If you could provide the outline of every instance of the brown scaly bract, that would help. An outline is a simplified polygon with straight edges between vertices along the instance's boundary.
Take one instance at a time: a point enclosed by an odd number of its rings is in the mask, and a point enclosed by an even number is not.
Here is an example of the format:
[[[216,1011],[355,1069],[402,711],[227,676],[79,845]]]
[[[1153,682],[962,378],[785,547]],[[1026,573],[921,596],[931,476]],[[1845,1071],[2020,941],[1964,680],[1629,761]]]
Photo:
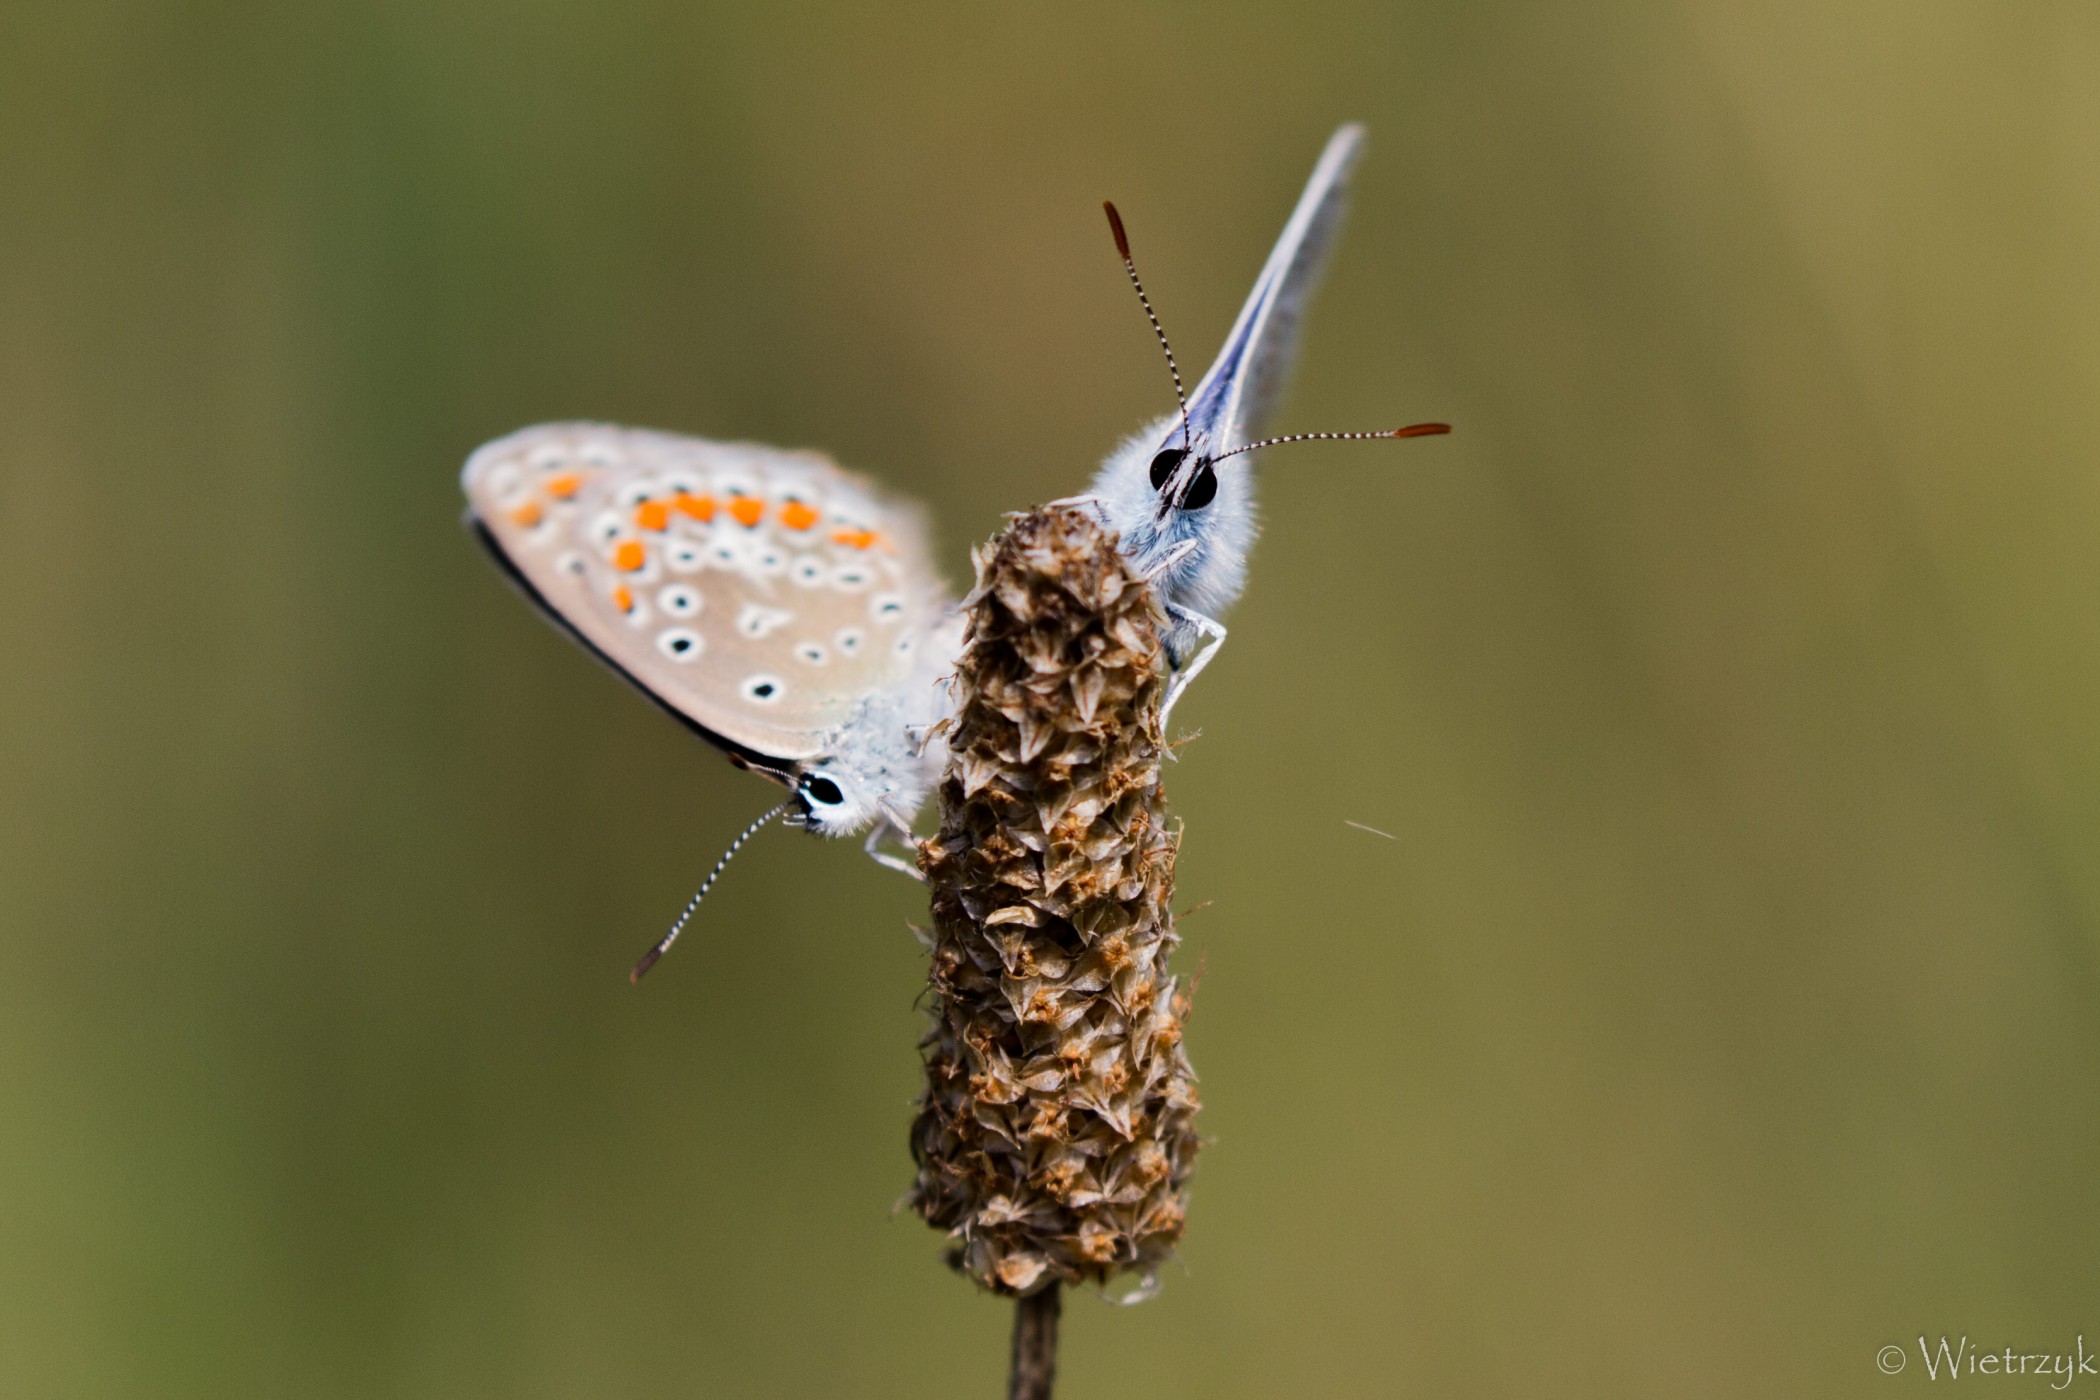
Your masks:
[[[1112,539],[1079,510],[1052,507],[1022,517],[978,553],[947,768],[939,792],[941,831],[922,846],[920,862],[932,888],[931,1028],[921,1046],[928,1080],[911,1136],[919,1171],[910,1199],[921,1215],[954,1240],[949,1262],[995,1292],[1023,1295],[1057,1282],[1103,1281],[1124,1269],[1150,1274],[1182,1234],[1198,1099],[1181,1038],[1190,1003],[1166,968],[1177,941],[1168,907],[1179,836],[1164,825],[1160,704],[1166,667],[1151,590],[1129,572]]]

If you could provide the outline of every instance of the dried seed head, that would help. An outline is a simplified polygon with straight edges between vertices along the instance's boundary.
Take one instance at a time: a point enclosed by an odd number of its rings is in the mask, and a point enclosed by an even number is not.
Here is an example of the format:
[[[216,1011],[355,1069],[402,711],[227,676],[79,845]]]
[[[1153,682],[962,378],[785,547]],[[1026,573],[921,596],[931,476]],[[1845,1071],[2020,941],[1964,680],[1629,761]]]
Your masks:
[[[954,1241],[950,1262],[993,1291],[1024,1295],[1058,1282],[1103,1282],[1123,1269],[1150,1273],[1179,1239],[1195,1147],[1193,1074],[1181,1048],[1188,998],[1166,967],[1177,941],[1169,908],[1178,838],[1164,823],[1160,705],[1166,666],[1152,591],[1130,572],[1113,540],[1079,510],[1051,507],[1020,518],[977,555],[968,644],[958,666],[958,711],[948,730],[949,761],[939,792],[941,830],[920,850],[934,905],[929,1032],[921,1045],[928,1075],[911,1138],[919,1172],[910,1199],[920,1214]]]

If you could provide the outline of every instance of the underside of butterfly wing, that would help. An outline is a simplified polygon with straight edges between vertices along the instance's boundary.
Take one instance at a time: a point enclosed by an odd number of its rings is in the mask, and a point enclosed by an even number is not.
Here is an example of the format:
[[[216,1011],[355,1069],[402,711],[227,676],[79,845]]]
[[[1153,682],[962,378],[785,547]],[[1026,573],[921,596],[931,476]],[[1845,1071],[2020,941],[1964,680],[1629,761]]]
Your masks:
[[[484,445],[467,462],[461,481],[478,530],[540,605],[609,663],[669,709],[733,752],[792,763],[824,756],[826,740],[866,697],[903,685],[925,670],[924,648],[951,605],[931,566],[921,517],[818,454],[587,423],[531,427]]]

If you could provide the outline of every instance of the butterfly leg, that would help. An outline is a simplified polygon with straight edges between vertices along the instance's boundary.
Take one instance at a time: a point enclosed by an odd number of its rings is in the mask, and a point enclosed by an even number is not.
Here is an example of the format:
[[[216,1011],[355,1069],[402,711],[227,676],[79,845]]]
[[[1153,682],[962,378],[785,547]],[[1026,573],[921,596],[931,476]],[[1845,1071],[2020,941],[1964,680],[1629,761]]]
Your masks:
[[[883,850],[881,845],[885,837],[895,834],[909,851],[916,855],[917,837],[895,815],[885,810],[870,831],[864,846],[867,855],[881,865],[908,875],[923,882],[924,878],[914,861]]]
[[[1141,577],[1144,582],[1150,583],[1180,563],[1201,546],[1201,540],[1189,540],[1173,548],[1142,571]],[[1187,614],[1193,618],[1195,614]]]
[[[1175,628],[1187,627],[1198,633],[1206,644],[1183,659],[1177,656],[1174,670],[1162,708],[1161,723],[1163,731],[1173,707],[1189,683],[1213,658],[1226,639],[1227,629],[1214,619],[1176,604],[1167,604],[1165,610]],[[1170,646],[1170,655],[1180,650]]]

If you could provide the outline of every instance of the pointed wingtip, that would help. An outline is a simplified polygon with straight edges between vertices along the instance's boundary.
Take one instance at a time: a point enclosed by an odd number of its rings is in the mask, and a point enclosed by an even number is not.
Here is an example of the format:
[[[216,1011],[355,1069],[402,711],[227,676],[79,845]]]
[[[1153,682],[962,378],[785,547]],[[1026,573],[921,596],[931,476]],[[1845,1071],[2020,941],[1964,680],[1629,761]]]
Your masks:
[[[1324,159],[1347,161],[1353,163],[1361,154],[1367,138],[1367,128],[1362,122],[1350,121],[1339,126],[1330,138],[1323,155]]]
[[[1118,212],[1111,201],[1103,201],[1103,207],[1109,221],[1119,253],[1127,263],[1131,259],[1130,249],[1126,233]]]

